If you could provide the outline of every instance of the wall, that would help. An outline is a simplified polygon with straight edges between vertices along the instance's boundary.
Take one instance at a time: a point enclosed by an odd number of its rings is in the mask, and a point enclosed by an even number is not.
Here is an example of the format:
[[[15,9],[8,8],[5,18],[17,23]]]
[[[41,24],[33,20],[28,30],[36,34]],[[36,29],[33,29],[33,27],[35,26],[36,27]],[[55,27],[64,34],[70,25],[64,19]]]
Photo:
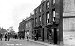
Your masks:
[[[75,44],[74,40],[75,42],[75,0],[64,0],[63,5],[64,3],[63,7],[64,5],[64,9],[63,16],[69,16],[69,19],[68,17],[63,19],[63,40],[64,44],[71,45],[75,45],[74,42]],[[71,17],[70,18],[70,16],[71,16]],[[73,16],[73,17],[72,18],[72,16]]]
[[[65,0],[63,1],[64,11],[63,9],[64,13],[63,11],[63,16],[75,16],[75,0]],[[64,18],[63,21],[63,27],[64,25],[63,30],[70,30],[68,31],[73,30],[75,30],[75,18]]]

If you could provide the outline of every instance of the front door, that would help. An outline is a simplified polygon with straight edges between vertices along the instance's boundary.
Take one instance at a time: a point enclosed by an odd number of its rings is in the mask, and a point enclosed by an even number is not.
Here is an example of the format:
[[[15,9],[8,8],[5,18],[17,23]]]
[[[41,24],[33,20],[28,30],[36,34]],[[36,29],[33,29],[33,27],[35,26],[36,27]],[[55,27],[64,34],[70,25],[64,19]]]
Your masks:
[[[54,44],[57,44],[57,28],[54,28]]]

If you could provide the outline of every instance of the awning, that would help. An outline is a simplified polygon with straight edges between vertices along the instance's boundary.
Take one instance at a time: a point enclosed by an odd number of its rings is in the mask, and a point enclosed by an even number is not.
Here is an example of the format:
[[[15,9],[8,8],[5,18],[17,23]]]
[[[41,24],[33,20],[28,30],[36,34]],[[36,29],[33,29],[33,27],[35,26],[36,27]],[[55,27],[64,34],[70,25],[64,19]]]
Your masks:
[[[35,29],[42,28],[41,24],[40,26],[37,26],[33,28]]]
[[[60,24],[56,24],[54,21],[52,24],[50,23],[45,26],[48,28],[58,28],[56,27]]]

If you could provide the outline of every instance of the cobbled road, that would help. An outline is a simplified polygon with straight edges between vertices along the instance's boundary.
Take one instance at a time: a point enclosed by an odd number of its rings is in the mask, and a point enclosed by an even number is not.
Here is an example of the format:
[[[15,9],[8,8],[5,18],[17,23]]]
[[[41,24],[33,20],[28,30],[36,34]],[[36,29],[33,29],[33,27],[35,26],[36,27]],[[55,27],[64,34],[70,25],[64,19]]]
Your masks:
[[[11,39],[8,41],[4,41],[4,38],[1,42],[0,40],[0,46],[45,46],[45,45],[40,44],[29,41],[25,40],[21,39],[23,40],[15,39]]]

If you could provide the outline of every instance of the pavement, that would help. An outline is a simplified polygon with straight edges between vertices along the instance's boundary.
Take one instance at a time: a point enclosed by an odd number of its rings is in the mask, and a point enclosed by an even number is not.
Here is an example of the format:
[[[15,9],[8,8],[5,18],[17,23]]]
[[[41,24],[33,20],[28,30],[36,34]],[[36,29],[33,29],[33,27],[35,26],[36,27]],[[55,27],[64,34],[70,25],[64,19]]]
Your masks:
[[[44,45],[49,46],[58,46],[60,45],[56,45],[43,42],[39,41],[35,41],[31,39],[28,40],[32,42],[33,42]]]
[[[65,44],[60,45],[56,45],[47,43],[45,42],[39,41],[35,41],[31,39],[30,38],[28,42],[26,39],[22,40],[24,39],[19,40],[21,39],[12,39],[11,37],[10,41],[4,41],[4,37],[2,41],[0,41],[0,46],[75,46],[75,32],[63,32],[63,37],[64,35],[63,39],[63,43]]]
[[[18,39],[12,39],[12,37],[9,41],[5,41],[3,37],[3,39],[4,40],[0,41],[0,46],[47,46],[45,45],[39,44],[34,42],[28,41],[24,39],[25,40],[21,39],[22,40]]]
[[[63,32],[63,44],[59,45],[56,45],[43,42],[39,41],[35,41],[31,39],[28,41],[30,41],[44,45],[49,46],[75,46],[75,31],[69,31],[67,32]]]

